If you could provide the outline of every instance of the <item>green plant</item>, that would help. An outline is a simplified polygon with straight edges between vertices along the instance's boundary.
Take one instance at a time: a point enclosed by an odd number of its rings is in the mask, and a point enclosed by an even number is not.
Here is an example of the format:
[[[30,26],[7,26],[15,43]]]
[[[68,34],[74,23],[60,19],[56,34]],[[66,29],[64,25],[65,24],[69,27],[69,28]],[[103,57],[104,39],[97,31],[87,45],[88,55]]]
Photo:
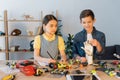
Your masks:
[[[72,59],[73,57],[73,50],[72,52],[73,44],[73,39],[74,35],[68,34],[67,41],[65,42],[66,50],[67,51],[65,51],[67,56],[68,56],[69,59]]]

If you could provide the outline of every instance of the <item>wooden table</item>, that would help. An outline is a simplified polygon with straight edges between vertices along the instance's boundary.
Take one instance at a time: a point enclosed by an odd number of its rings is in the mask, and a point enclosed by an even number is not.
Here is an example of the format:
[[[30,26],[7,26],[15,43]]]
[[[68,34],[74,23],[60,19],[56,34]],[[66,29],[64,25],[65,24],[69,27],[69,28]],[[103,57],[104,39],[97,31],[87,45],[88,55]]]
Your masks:
[[[14,80],[66,80],[66,77],[63,75],[57,75],[53,74],[55,75],[49,73],[45,73],[41,76],[36,76],[38,77],[34,76],[27,76],[20,72],[16,74],[16,79]],[[100,80],[120,80],[120,79],[116,78],[115,76],[113,77],[108,76],[107,74],[101,71],[97,71],[97,75],[102,79]],[[91,65],[86,66],[88,67],[80,68],[81,67],[77,68],[78,71],[78,69],[82,70],[86,70],[86,73],[88,73],[93,69],[95,69],[95,67]],[[0,67],[6,66],[5,63],[6,65],[6,61],[2,60],[4,61],[0,61]],[[8,74],[3,73],[5,72],[0,71],[0,79],[1,80],[1,78],[4,76]],[[76,69],[69,69],[70,73],[74,71]]]

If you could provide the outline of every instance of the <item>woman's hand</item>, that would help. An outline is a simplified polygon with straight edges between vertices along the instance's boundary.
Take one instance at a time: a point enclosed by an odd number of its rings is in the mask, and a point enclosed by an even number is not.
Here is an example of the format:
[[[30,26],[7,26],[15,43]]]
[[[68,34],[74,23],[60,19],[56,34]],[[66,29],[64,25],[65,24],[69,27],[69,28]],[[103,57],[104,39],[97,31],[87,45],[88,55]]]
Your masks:
[[[56,63],[56,60],[53,59],[49,59],[49,62],[47,63]]]

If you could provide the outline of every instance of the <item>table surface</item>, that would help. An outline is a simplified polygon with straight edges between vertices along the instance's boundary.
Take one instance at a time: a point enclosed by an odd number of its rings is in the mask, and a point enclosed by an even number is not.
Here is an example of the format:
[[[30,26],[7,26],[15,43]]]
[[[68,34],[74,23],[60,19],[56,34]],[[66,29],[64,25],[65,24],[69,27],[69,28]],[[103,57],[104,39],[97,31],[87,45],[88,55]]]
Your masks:
[[[16,74],[16,79],[14,80],[66,80],[66,77],[64,75],[60,75],[54,74],[55,75],[48,73],[44,73],[40,76],[27,76],[20,72],[19,72],[17,73]],[[97,75],[99,76],[101,80],[120,80],[120,79],[116,78],[115,76],[111,77],[109,76],[105,73],[101,71],[97,71]],[[87,67],[83,67],[83,68],[78,67],[77,70],[78,70],[78,69],[82,71],[86,71],[86,73],[90,73],[91,69],[92,70],[96,68],[92,65],[88,65]],[[0,63],[0,67],[6,66],[6,61],[5,60],[1,60]],[[0,80],[3,79],[1,78],[7,75],[7,74],[0,70]],[[74,68],[70,69],[69,70],[70,74],[71,73],[75,70],[77,69],[73,69]]]

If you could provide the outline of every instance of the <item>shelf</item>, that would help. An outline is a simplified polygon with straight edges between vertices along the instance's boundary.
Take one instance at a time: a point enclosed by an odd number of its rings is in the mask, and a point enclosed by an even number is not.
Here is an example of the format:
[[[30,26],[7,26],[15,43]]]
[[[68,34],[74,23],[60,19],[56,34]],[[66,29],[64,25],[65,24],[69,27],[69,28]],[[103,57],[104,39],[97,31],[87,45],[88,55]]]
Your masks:
[[[28,38],[31,40],[32,38],[32,41],[34,37],[38,35],[37,34],[29,35],[29,32],[26,33],[21,35],[15,36],[14,36],[9,33],[10,32],[9,29],[10,31],[9,27],[12,29],[10,26],[12,26],[12,23],[14,25],[15,23],[15,26],[19,25],[20,22],[20,24],[23,23],[27,23],[27,24],[31,22],[32,23],[36,22],[41,23],[41,24],[38,25],[41,25],[42,24],[41,21],[42,23],[43,17],[43,13],[41,10],[41,18],[37,18],[33,19],[32,18],[28,18],[24,17],[26,18],[16,19],[12,19],[14,18],[8,19],[7,9],[6,11],[5,9],[4,14],[4,18],[2,19],[1,17],[0,21],[4,23],[4,28],[5,36],[0,36],[1,38],[4,37],[5,37],[5,50],[1,51],[0,52],[5,52],[6,56],[6,60],[10,60],[9,59],[10,54],[8,53],[33,53],[33,51],[31,51],[28,49],[24,49],[17,51],[11,51],[9,44],[10,45],[11,45],[10,40],[13,40],[14,43],[14,40],[18,39],[16,38],[21,38],[19,39],[20,41],[22,37],[24,41],[25,38],[25,41],[27,37]],[[58,14],[58,13],[56,10],[56,18]],[[27,44],[22,43],[25,45]],[[27,31],[27,26],[26,29]],[[15,39],[10,39],[13,38]],[[60,19],[59,21],[61,21]]]
[[[4,21],[5,20],[0,20],[0,21]]]
[[[9,52],[14,53],[33,53],[33,51],[27,50],[23,50],[13,51],[9,50]]]
[[[42,22],[42,20],[8,20],[8,22]]]
[[[0,50],[0,54],[2,52],[7,52],[4,50]]]
[[[27,35],[22,35],[16,36],[8,35],[8,37],[35,37],[37,35],[31,35],[33,36]]]
[[[0,36],[1,37],[7,37],[5,36]]]

